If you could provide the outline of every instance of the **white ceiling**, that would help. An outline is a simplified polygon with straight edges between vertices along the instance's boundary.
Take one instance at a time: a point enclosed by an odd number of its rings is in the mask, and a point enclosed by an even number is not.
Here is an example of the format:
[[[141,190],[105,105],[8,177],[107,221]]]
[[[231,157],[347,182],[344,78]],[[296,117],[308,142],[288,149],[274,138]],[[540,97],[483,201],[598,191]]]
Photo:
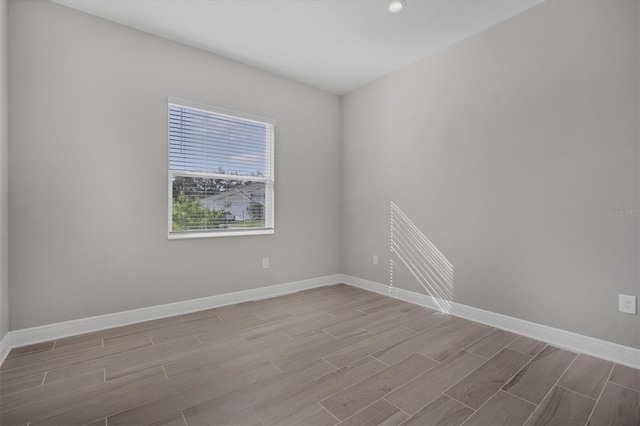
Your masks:
[[[179,42],[207,50],[262,69],[338,94],[343,94],[496,24],[542,2],[544,0],[407,0],[407,6],[401,13],[393,14],[386,9],[389,0],[51,0],[63,5]]]

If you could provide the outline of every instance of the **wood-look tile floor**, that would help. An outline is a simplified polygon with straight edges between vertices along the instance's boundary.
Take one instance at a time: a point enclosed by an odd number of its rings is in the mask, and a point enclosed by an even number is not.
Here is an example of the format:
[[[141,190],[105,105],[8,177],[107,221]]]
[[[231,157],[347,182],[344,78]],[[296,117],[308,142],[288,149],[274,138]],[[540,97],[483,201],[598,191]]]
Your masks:
[[[640,425],[640,371],[555,347],[534,340],[344,285],[335,285],[301,292],[277,298],[229,306],[87,334],[13,350],[0,369],[0,424],[5,425],[313,425],[576,425]]]

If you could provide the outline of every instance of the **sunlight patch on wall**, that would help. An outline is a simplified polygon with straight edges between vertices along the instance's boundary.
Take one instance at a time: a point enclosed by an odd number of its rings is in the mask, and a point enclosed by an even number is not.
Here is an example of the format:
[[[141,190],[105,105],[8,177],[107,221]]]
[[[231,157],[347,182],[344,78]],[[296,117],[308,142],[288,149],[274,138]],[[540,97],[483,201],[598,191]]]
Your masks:
[[[454,267],[397,205],[392,200],[390,219],[391,224],[390,239],[391,252],[397,255],[399,261],[407,267],[423,288],[427,295],[431,295],[442,312],[450,313],[454,294]],[[390,263],[390,293],[393,286],[394,268],[393,258]]]

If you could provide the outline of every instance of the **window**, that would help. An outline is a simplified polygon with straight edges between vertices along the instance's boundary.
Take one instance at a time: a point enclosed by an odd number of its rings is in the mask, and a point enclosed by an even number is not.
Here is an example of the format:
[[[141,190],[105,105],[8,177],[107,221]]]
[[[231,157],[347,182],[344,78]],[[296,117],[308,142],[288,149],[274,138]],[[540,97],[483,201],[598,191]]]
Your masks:
[[[274,182],[273,173],[274,131],[275,121],[202,106],[169,97],[169,239],[213,236],[269,234],[274,233]]]

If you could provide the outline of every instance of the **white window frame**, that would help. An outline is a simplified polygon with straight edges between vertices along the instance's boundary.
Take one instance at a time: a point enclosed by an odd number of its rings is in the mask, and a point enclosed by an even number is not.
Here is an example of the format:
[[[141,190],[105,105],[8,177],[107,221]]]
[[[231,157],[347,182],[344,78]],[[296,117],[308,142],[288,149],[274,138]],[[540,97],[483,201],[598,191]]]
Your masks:
[[[174,97],[168,97],[167,110],[167,159],[168,181],[168,240],[183,239],[238,236],[264,235],[275,234],[275,204],[274,195],[275,191],[274,166],[275,131],[276,121],[272,119],[202,104]],[[172,176],[188,176],[221,179],[245,180],[235,175],[174,170],[170,169],[170,109],[171,105],[184,107],[218,115],[223,115],[244,120],[252,121],[271,126],[272,130],[268,136],[268,148],[267,169],[264,177],[250,176],[246,180],[254,182],[265,182],[265,227],[256,229],[248,228],[227,228],[216,230],[209,230],[185,232],[173,232],[172,227],[173,187],[172,182]]]

